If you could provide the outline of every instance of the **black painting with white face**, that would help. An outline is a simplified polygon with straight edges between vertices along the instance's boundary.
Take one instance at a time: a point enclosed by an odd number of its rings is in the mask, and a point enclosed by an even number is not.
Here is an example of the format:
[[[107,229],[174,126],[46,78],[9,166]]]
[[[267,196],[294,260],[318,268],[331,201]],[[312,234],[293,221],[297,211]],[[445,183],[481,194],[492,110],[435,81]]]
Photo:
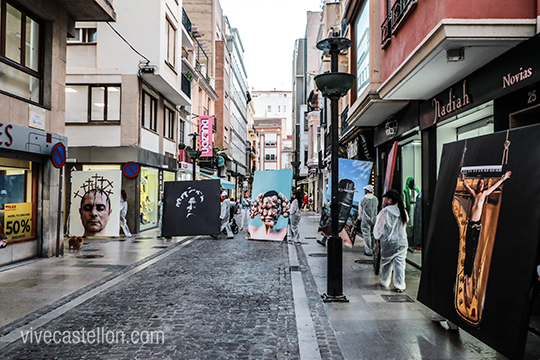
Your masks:
[[[165,182],[164,186],[163,215],[163,236],[207,235],[214,235],[219,233],[220,225],[220,180],[202,180],[200,181],[187,181]]]

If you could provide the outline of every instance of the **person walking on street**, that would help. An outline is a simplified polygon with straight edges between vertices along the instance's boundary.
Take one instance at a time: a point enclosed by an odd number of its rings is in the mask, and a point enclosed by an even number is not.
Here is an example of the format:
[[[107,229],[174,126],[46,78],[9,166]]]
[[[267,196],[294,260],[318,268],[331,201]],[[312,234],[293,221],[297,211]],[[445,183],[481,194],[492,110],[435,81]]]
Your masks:
[[[227,191],[224,190],[221,194],[221,208],[220,219],[221,223],[220,232],[226,229],[227,235],[227,239],[231,239],[234,237],[230,226],[230,200],[229,200]]]
[[[368,185],[364,187],[365,193],[364,197],[360,200],[360,204],[359,217],[361,221],[361,231],[365,246],[364,249],[364,254],[368,256],[372,256],[374,251],[375,247],[373,236],[373,230],[377,214],[379,202],[376,196],[373,195],[374,189],[372,185]]]
[[[408,221],[408,218],[400,192],[394,189],[389,189],[383,196],[385,199],[387,206],[380,211],[377,217],[373,233],[375,238],[380,240],[381,253],[380,276],[380,284],[384,287],[389,287],[393,270],[393,275],[394,291],[401,293],[406,288],[405,277],[406,256],[408,245],[405,227]]]
[[[303,202],[303,208],[306,212],[308,208],[309,198],[309,197],[307,193],[304,195]]]
[[[244,193],[244,197],[242,198],[241,209],[241,226],[240,230],[243,230],[244,227],[248,225],[251,202],[252,201],[249,195],[249,191],[245,191]]]
[[[120,207],[120,225],[126,237],[132,237],[132,235],[128,226],[127,223],[126,217],[128,208],[127,195],[126,191],[125,190],[121,190]]]
[[[298,192],[293,193],[293,200],[291,204],[290,213],[290,233],[291,239],[289,240],[296,244],[300,244],[299,233],[299,224],[301,216],[299,207],[298,198],[302,195]]]

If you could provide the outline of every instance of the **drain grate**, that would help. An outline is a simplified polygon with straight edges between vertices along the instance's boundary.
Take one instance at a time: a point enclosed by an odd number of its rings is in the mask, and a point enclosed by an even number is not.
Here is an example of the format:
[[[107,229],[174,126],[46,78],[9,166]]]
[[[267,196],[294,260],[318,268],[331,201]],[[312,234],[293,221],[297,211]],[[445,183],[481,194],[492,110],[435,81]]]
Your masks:
[[[303,238],[305,239],[317,239],[317,237],[306,236],[306,237]]]
[[[77,258],[84,259],[89,259],[102,258],[103,256],[104,255],[89,254],[86,254],[82,255],[76,256]]]
[[[309,256],[314,257],[327,257],[327,254],[325,253],[311,253],[313,254],[309,254]]]
[[[83,252],[93,252],[100,251],[100,249],[84,249],[84,248],[80,250]]]
[[[159,246],[155,246],[151,247],[154,248],[165,249],[169,247],[169,246],[160,245]]]
[[[300,271],[300,266],[290,266],[290,271]]]
[[[355,263],[362,264],[368,264],[372,265],[373,264],[373,260],[371,259],[357,259],[359,260],[354,260]]]
[[[387,302],[395,303],[414,302],[414,300],[407,295],[381,295],[382,298]]]

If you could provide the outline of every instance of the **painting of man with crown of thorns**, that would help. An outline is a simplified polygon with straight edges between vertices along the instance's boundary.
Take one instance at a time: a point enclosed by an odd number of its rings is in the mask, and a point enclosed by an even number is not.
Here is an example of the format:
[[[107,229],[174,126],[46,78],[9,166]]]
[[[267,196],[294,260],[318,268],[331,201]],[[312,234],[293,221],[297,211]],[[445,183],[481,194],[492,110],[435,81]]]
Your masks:
[[[72,173],[72,184],[70,231],[70,235],[82,235],[86,237],[119,236],[119,217],[113,215],[119,208],[121,185],[121,171],[81,171]]]

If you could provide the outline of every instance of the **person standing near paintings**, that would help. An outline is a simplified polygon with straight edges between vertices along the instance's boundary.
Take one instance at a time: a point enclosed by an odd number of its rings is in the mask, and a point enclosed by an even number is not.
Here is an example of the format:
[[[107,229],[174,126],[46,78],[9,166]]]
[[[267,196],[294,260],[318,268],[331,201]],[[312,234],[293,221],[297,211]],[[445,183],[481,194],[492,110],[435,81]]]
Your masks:
[[[374,251],[375,247],[373,236],[373,230],[377,216],[379,202],[377,198],[373,193],[374,189],[372,185],[368,185],[364,187],[365,193],[364,197],[360,201],[359,218],[361,221],[361,230],[365,245],[364,250],[364,254],[368,256],[372,256]]]
[[[299,229],[298,229],[301,216],[298,200],[301,195],[298,191],[293,194],[293,201],[292,201],[289,214],[290,218],[290,231],[291,237],[290,241],[291,241],[295,244],[300,244],[299,233]]]
[[[221,194],[221,207],[220,220],[221,224],[220,231],[222,231],[226,228],[227,235],[227,239],[231,239],[235,237],[234,236],[230,226],[230,209],[231,207],[230,202],[227,191],[224,190]]]
[[[249,191],[245,191],[244,193],[244,197],[242,198],[241,207],[241,226],[240,230],[243,230],[244,226],[248,225],[251,202],[252,201],[249,195]]]
[[[418,195],[419,195],[420,191],[415,185],[414,177],[409,177],[406,181],[406,185],[403,191],[405,209],[408,215],[409,219],[408,225],[406,230],[408,238],[411,239],[410,247],[413,243],[412,237],[413,237],[414,216],[414,212]]]
[[[380,284],[384,287],[389,287],[391,281],[392,271],[393,273],[394,291],[401,293],[406,287],[405,278],[406,256],[408,244],[405,228],[408,222],[408,218],[401,195],[396,189],[389,189],[383,196],[387,206],[381,210],[377,216],[373,232],[375,238],[380,240],[381,253],[380,276]]]
[[[124,233],[126,237],[132,237],[132,235],[128,226],[127,223],[126,217],[128,208],[127,195],[126,191],[125,190],[121,190],[120,207],[120,226]]]

